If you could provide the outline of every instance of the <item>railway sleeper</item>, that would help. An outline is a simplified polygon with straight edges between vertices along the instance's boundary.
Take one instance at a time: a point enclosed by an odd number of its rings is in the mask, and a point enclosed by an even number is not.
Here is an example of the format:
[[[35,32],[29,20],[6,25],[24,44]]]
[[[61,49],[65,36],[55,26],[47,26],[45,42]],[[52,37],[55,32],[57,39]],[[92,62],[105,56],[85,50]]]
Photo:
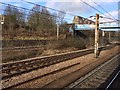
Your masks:
[[[23,68],[27,67],[27,65],[22,65],[24,66],[19,66],[7,68],[2,70],[3,73],[9,73],[11,71],[16,71]]]
[[[105,80],[93,78],[89,81],[91,82],[98,83],[98,84],[105,81]]]
[[[1,73],[5,73],[10,74],[11,73],[10,69],[6,69],[1,71],[3,72]]]
[[[95,78],[95,79],[101,81],[105,81],[106,79],[107,78],[102,78],[98,76],[96,77]]]
[[[105,80],[97,79],[93,81],[100,84],[102,84],[104,81],[105,83]]]
[[[99,86],[99,83],[92,82],[89,84],[91,88],[94,88]]]

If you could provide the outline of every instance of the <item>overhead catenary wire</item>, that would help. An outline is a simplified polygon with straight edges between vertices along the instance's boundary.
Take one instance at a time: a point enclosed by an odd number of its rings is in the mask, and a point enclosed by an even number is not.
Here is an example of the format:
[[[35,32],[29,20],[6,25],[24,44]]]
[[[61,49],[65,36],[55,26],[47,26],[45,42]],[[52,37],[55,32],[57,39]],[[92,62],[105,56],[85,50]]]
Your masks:
[[[45,7],[55,11],[58,11],[63,13],[65,13],[64,11],[57,10],[49,7],[43,6],[41,4],[40,6]],[[11,5],[12,6],[20,8],[31,11],[31,10],[23,7],[20,7],[20,6]],[[24,0],[20,0],[25,2],[33,4],[33,5],[39,5],[39,4],[35,4],[35,3],[29,2]],[[52,15],[59,18],[62,18],[63,17],[57,16],[57,15]],[[72,19],[64,18],[64,20],[72,20]],[[75,16],[74,14],[66,13],[67,14]],[[111,18],[103,17],[108,19],[115,20]],[[89,20],[88,18],[84,18],[83,16],[82,18]],[[97,9],[90,5],[93,8],[97,10]],[[102,13],[101,11],[98,10],[100,13]],[[86,4],[89,5],[88,3],[85,2]],[[46,14],[46,13],[43,13],[43,14]],[[32,10],[32,11],[34,11]],[[36,10],[35,11],[36,12]],[[83,1],[84,2],[84,1]],[[2,3],[2,2],[1,2]],[[5,4],[5,3],[4,3]],[[10,5],[10,4],[9,4]],[[81,17],[81,16],[80,16]],[[92,21],[92,20],[91,21]]]
[[[52,8],[38,4],[28,1],[24,0],[20,0],[22,1],[33,5],[37,5],[48,8],[49,9],[60,12],[68,14],[72,16],[78,16],[67,12],[66,12]]]
[[[79,1],[81,1],[85,4],[94,9],[100,13],[104,15],[104,13],[103,13],[94,7],[82,0]]]
[[[81,1],[85,4],[97,11],[107,17],[103,17],[105,18],[109,17],[102,12],[89,4],[82,0],[79,1]],[[108,19],[117,20],[117,21],[119,20],[110,18]]]
[[[18,6],[13,5],[1,2],[0,1],[1,5],[13,7],[18,9],[19,11],[19,9],[26,10],[30,12],[30,11],[33,12],[37,12],[37,11],[25,8]],[[27,14],[29,13],[26,13],[22,12],[24,13],[18,12],[18,14],[20,14],[30,17],[32,15]],[[47,17],[36,17],[39,19],[43,18],[42,19],[42,20],[46,20]],[[8,10],[5,10],[5,7],[4,9],[0,8],[0,11],[6,11]],[[66,20],[70,20],[71,21],[73,19],[64,18],[63,21],[65,19]],[[62,18],[55,15],[50,15],[55,17]],[[48,15],[50,14],[43,13],[42,14]],[[33,18],[37,18],[35,17],[37,16],[32,16]],[[67,27],[65,26],[64,26],[65,28]],[[39,11],[38,13],[40,13]],[[12,12],[12,14],[13,14],[13,13]]]
[[[33,10],[27,9],[29,8],[24,8],[22,7],[9,4],[8,4],[1,2],[0,3],[7,6],[8,5],[13,7],[20,8],[26,10],[34,12],[33,11],[35,12],[40,13],[40,12]],[[62,18],[62,17],[55,15],[50,15],[52,16],[60,18]],[[64,18],[64,20],[71,20],[73,19]],[[50,14],[43,13],[42,14],[48,15]],[[28,15],[27,13],[26,15]]]
[[[29,1],[24,0],[20,0],[22,1],[33,5],[37,5],[48,8],[49,9],[60,12],[65,13],[72,16],[78,16],[78,15],[73,14],[59,10],[52,8],[40,5],[41,4],[37,4]],[[78,17],[80,17],[84,19],[89,20],[88,18],[85,18],[81,16]],[[90,21],[91,21],[91,20],[90,19]]]
[[[108,17],[105,17],[101,16],[103,17],[99,16],[102,18],[109,19],[107,20],[112,20],[118,22],[120,20],[116,20]],[[94,17],[95,17],[95,16],[94,15]],[[93,18],[93,20],[94,20],[94,19]]]
[[[92,0],[91,1],[103,10],[107,13],[113,18],[116,20],[108,11],[98,4]]]

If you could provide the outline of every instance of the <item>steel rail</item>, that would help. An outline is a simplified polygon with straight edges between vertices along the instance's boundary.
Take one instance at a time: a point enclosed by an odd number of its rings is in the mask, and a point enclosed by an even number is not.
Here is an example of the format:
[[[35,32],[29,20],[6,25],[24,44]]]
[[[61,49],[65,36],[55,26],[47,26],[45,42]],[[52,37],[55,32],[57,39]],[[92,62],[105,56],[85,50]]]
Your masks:
[[[105,89],[106,90],[108,90],[112,84],[118,76],[120,73],[120,69],[117,74],[115,76],[107,86]]]
[[[84,50],[74,51],[72,52],[60,54],[47,56],[32,58],[19,61],[14,62],[6,63],[1,64],[0,67],[2,67],[1,72],[2,70],[2,79],[10,78],[11,77],[15,75],[17,75],[28,72],[32,70],[39,69],[37,68],[42,68],[48,66],[61,62],[65,61],[78,57],[89,54],[94,52],[94,49],[86,49]],[[106,46],[108,47],[103,47],[103,50],[108,49],[114,46]]]
[[[112,61],[115,62],[115,60],[113,60],[120,56],[120,54],[117,55],[108,61],[104,63],[98,67],[87,74],[82,78],[80,78],[74,82],[70,84],[64,88],[62,89],[65,90],[68,88],[72,89],[77,88],[78,88],[80,84],[84,82],[84,81],[88,79],[96,73],[100,71],[98,70],[100,70],[105,66],[112,62]],[[119,72],[120,74],[120,71],[119,71],[109,84],[106,88],[105,90],[107,90],[113,82],[117,76],[118,74]]]
[[[19,61],[8,63],[4,63],[0,65],[2,68],[2,79],[5,79],[11,77],[15,75],[21,74],[26,72],[40,68],[41,68],[52,65],[53,64],[61,62],[75,58],[81,56],[92,53],[95,51],[92,49],[88,49],[86,50],[82,50],[69,53],[60,54],[56,55],[46,56],[34,58],[27,59]]]

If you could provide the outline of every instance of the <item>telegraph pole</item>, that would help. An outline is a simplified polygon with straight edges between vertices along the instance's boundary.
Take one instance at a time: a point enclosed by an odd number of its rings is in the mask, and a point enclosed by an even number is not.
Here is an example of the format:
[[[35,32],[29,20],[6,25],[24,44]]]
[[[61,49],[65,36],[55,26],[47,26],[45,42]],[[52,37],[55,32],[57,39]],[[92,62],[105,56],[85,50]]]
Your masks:
[[[95,52],[95,57],[98,58],[99,53],[98,49],[99,45],[99,14],[96,14],[96,22],[95,35],[95,49],[94,54]]]

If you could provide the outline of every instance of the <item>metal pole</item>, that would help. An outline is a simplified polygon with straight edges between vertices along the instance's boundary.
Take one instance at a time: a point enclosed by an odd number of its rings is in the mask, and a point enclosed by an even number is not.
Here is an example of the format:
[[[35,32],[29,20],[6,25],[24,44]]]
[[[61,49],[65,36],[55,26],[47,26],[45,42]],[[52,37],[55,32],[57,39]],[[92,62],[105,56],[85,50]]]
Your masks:
[[[111,34],[109,30],[109,44],[111,40]],[[110,25],[111,27],[111,22]]]
[[[106,45],[104,44],[105,42],[104,41],[105,37],[105,33],[102,29],[102,46]]]
[[[2,28],[3,30],[2,26],[4,23],[4,16],[2,14],[0,17],[0,38],[1,44],[0,44],[2,48]]]
[[[0,18],[0,47],[2,50],[2,26],[4,23],[4,16],[1,15]],[[1,57],[0,62],[1,64],[2,62],[2,52],[0,50],[0,59]],[[1,86],[0,88],[1,90],[2,84],[0,84],[0,85]],[[2,74],[2,72],[0,72],[1,76]],[[1,67],[0,67],[1,70],[3,68]]]
[[[109,42],[110,44],[111,37],[110,30],[109,33]]]
[[[96,14],[96,22],[95,35],[95,49],[94,54],[95,52],[95,57],[98,58],[99,53],[98,49],[99,45],[99,14]]]
[[[59,38],[59,24],[57,24],[57,41]]]
[[[0,38],[2,41],[2,22],[0,20]]]
[[[0,20],[0,40],[1,38],[0,43],[0,47],[2,50],[2,25]],[[0,62],[1,64],[2,62],[2,51],[0,51],[0,59],[1,57]],[[0,89],[2,90],[2,84],[0,84]],[[2,69],[2,66],[0,66],[0,69]],[[0,72],[0,73],[2,76],[2,72]]]

